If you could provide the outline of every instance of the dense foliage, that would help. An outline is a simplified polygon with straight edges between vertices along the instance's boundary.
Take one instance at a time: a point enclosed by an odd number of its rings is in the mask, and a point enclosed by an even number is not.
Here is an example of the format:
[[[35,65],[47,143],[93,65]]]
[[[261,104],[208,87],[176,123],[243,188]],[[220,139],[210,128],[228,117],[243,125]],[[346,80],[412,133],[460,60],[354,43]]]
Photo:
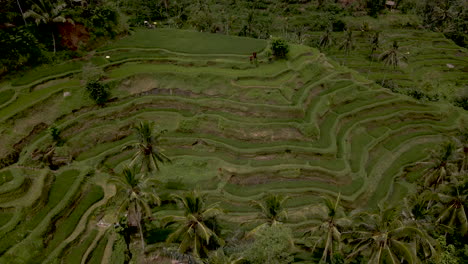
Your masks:
[[[468,26],[468,12],[463,0],[447,1],[443,0],[431,1],[401,0],[395,1],[395,6],[387,6],[385,0],[360,0],[350,1],[312,0],[293,1],[273,0],[251,1],[214,0],[195,2],[187,0],[173,1],[145,1],[141,0],[123,1],[111,1],[105,0],[87,1],[24,0],[22,1],[9,1],[1,6],[0,25],[2,31],[0,35],[0,44],[13,52],[1,53],[0,62],[4,72],[35,65],[39,63],[76,55],[72,53],[62,52],[62,55],[43,55],[44,52],[56,50],[62,51],[92,48],[107,38],[113,38],[128,31],[128,26],[155,26],[152,22],[157,22],[156,27],[160,25],[181,28],[192,28],[196,30],[261,38],[269,38],[271,34],[279,35],[289,41],[303,41],[309,31],[323,31],[330,27],[333,31],[343,31],[347,26],[343,19],[347,16],[361,16],[365,14],[376,17],[392,8],[407,14],[416,14],[422,19],[411,27],[423,27],[443,33],[461,46],[467,46]],[[68,39],[82,37],[83,42],[70,45]]]
[[[145,255],[146,240],[152,231],[166,231],[164,239],[169,247],[174,247],[175,256],[195,262],[216,263],[290,263],[296,261],[343,263],[460,263],[468,258],[468,229],[467,210],[468,190],[466,133],[433,151],[422,165],[420,179],[406,179],[418,188],[398,205],[381,205],[373,211],[358,211],[340,201],[340,197],[324,197],[322,208],[315,211],[321,220],[300,234],[294,234],[286,225],[288,215],[284,205],[289,197],[270,194],[252,203],[259,213],[258,219],[246,219],[246,225],[252,225],[251,232],[238,234],[223,226],[217,217],[223,213],[217,206],[196,191],[159,198],[156,178],[161,164],[172,161],[158,147],[158,140],[165,131],[155,132],[153,122],[142,122],[135,126],[136,143],[126,148],[134,150],[132,161],[119,174],[112,171],[116,186],[116,214],[121,223],[115,228],[118,236],[116,247],[128,256],[119,255],[119,260]],[[418,16],[414,24],[409,23],[405,26],[442,32],[460,46],[467,47],[468,25],[468,10],[464,0],[400,0],[390,7],[382,0],[333,1],[329,0],[308,1],[264,0],[152,1],[139,0],[125,1],[84,1],[27,0],[8,2],[0,8],[0,47],[8,52],[0,53],[0,74],[8,74],[44,63],[54,63],[80,55],[95,48],[107,40],[128,33],[129,27],[142,26],[150,28],[162,26],[193,29],[215,33],[270,39],[272,54],[278,58],[287,58],[290,42],[314,45],[325,51],[336,42],[347,57],[355,47],[352,26],[346,23],[345,17],[369,16],[376,17],[393,9]],[[380,55],[374,56],[380,45],[379,32],[372,32],[371,64],[377,59],[395,71],[407,60],[396,41]],[[98,105],[103,106],[111,97],[109,84],[99,81],[91,66],[89,72],[83,70],[87,94]],[[183,209],[183,214],[168,215],[160,219],[152,219],[161,204]],[[404,93],[418,99],[434,101],[438,98],[415,88]],[[60,129],[52,127],[49,134],[58,147],[64,143]],[[312,43],[308,38],[311,31],[324,31],[318,43]],[[467,95],[454,99],[454,104],[467,109]],[[342,42],[333,41],[331,33],[345,31]],[[16,153],[0,163],[8,165],[15,162],[20,154]],[[50,149],[44,157],[53,165],[52,157],[55,149]],[[370,31],[369,26],[363,23],[360,29],[363,33]],[[383,79],[382,84],[388,86],[389,80]],[[77,36],[82,42],[74,42]]]
[[[94,80],[89,82],[86,85],[86,90],[90,98],[98,105],[103,105],[109,100],[111,93],[110,95],[109,85],[96,80]]]

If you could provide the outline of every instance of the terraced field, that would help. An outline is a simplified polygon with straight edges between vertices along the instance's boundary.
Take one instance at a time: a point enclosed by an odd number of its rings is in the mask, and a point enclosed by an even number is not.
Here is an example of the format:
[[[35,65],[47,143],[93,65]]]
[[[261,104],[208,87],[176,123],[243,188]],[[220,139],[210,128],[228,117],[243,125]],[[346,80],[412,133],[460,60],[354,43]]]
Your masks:
[[[454,95],[468,95],[468,55],[467,50],[458,46],[450,40],[446,39],[442,33],[424,32],[419,30],[387,29],[380,33],[379,47],[374,56],[374,60],[370,59],[372,37],[374,33],[361,31],[355,28],[353,32],[354,49],[348,54],[338,48],[344,40],[344,33],[332,33],[334,47],[326,51],[329,56],[338,62],[359,72],[364,76],[379,83],[385,83],[388,88],[404,91],[410,89],[416,89],[431,95],[438,95],[440,99],[445,98],[452,101]],[[378,55],[389,49],[394,41],[398,41],[400,53],[407,59],[401,59],[401,66],[396,69],[386,66],[378,60]],[[315,32],[310,36],[317,41],[323,33]]]
[[[240,225],[255,218],[257,213],[248,203],[253,199],[259,199],[267,192],[288,194],[291,198],[287,204],[290,217],[287,224],[299,231],[315,221],[311,216],[321,195],[336,196],[339,192],[347,208],[374,208],[380,203],[397,204],[411,190],[412,184],[402,179],[411,172],[411,181],[417,180],[418,176],[411,168],[414,163],[426,158],[429,150],[455,133],[468,119],[467,111],[444,104],[423,104],[403,95],[393,94],[358,73],[327,58],[316,50],[305,46],[291,46],[290,59],[270,62],[266,56],[266,41],[172,30],[144,30],[104,48],[85,58],[58,66],[39,69],[11,82],[1,84],[0,93],[10,97],[0,100],[1,169],[0,174],[0,263],[114,263],[120,254],[112,225],[116,220],[115,211],[107,210],[108,202],[115,193],[115,186],[108,182],[110,169],[118,172],[130,159],[132,152],[122,150],[123,146],[136,140],[132,132],[132,125],[141,120],[154,120],[159,129],[168,129],[161,143],[162,150],[172,159],[172,163],[164,165],[157,175],[162,182],[161,196],[195,188],[208,193],[210,202],[219,202],[227,213],[222,217],[227,228],[248,228],[252,225]],[[90,70],[102,70],[112,88],[113,99],[104,107],[97,107],[85,96],[83,79]],[[41,159],[50,149],[52,141],[47,128],[53,125],[60,129],[65,144],[55,149],[54,160],[60,165],[55,171],[43,166]],[[156,219],[175,209],[168,205],[155,210]],[[253,52],[259,52],[259,67],[250,63],[248,56]],[[223,45],[211,48],[216,40]]]

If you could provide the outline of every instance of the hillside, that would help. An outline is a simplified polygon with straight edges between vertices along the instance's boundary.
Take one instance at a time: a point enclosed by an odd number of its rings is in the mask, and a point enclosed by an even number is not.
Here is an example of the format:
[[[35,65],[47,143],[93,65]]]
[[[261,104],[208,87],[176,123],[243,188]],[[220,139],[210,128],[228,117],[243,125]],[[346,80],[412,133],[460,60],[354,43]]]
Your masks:
[[[112,172],[121,172],[135,152],[122,147],[137,141],[132,127],[142,120],[154,121],[159,130],[166,130],[159,143],[160,149],[173,161],[163,165],[156,176],[161,182],[158,190],[163,200],[172,194],[194,189],[207,194],[208,203],[218,203],[225,212],[221,217],[225,229],[251,230],[257,211],[249,205],[251,201],[261,199],[265,193],[277,193],[291,196],[286,205],[289,217],[286,223],[297,235],[317,221],[314,217],[322,196],[335,198],[339,195],[346,209],[376,209],[379,204],[397,205],[412,191],[422,172],[417,162],[426,160],[430,150],[446,141],[468,123],[468,112],[443,102],[424,103],[407,96],[394,93],[373,81],[378,78],[343,66],[311,47],[293,44],[287,60],[269,60],[268,41],[263,40],[170,29],[139,29],[133,34],[99,49],[82,58],[56,65],[37,68],[12,81],[0,83],[0,165],[0,263],[116,263],[122,250],[112,226],[119,220],[115,210],[110,210],[116,190],[110,179]],[[113,98],[102,107],[95,105],[85,94],[85,80],[95,73],[103,73],[102,81],[110,85]],[[172,203],[165,203],[154,210],[155,221],[178,210]],[[57,127],[64,142],[62,146],[55,146],[48,130]],[[44,161],[50,153],[56,166],[53,171]],[[248,61],[253,52],[258,52],[258,66]],[[456,69],[468,67],[464,57]],[[466,81],[466,76],[460,76],[460,82]]]

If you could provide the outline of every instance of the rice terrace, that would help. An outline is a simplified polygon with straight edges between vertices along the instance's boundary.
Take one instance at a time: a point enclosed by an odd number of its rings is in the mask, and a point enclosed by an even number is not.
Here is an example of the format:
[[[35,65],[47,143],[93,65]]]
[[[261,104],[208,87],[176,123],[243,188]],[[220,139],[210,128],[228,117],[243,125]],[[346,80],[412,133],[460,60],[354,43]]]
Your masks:
[[[466,92],[468,82],[468,52],[440,33],[411,29],[386,31],[387,45],[404,51],[409,58],[403,68],[366,57],[369,36],[351,27],[357,20],[347,21],[349,36],[354,32],[356,47],[349,55],[339,46],[324,48],[326,38],[339,38],[343,33],[314,31],[309,40],[319,42],[316,46],[275,37],[256,38],[149,25],[146,21],[130,33],[107,42],[75,58],[30,68],[10,76],[5,73],[0,82],[0,263],[374,263],[464,263],[468,259],[467,184],[468,117],[466,97],[452,101],[443,98]],[[428,89],[424,95],[416,89],[422,83]]]

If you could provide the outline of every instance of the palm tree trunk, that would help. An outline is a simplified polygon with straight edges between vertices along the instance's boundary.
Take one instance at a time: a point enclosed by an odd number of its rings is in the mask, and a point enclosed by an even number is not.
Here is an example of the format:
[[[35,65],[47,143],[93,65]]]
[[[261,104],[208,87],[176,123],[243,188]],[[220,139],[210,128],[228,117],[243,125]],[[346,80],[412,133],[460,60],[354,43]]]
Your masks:
[[[140,235],[141,241],[143,251],[143,255],[145,250],[144,239],[142,230],[141,221],[138,221],[138,226]]]
[[[56,52],[56,42],[54,33],[52,30],[52,35],[53,43],[54,55]]]
[[[17,0],[17,4],[19,8],[22,15],[23,20],[25,24],[26,26],[27,24],[27,23],[24,17],[24,14],[22,10],[21,6],[19,2],[19,0]]]

